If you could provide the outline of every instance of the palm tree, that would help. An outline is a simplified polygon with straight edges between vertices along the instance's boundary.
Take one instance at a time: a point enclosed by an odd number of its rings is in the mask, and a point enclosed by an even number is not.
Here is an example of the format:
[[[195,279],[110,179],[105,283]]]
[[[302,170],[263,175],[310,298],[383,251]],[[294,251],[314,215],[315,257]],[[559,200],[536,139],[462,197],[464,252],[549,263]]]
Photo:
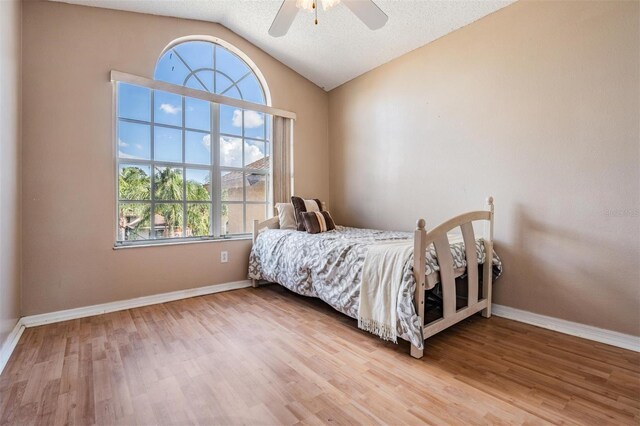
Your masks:
[[[183,199],[183,178],[181,169],[173,169],[168,166],[163,168],[156,168],[154,186],[154,193],[156,200],[178,201]],[[183,222],[183,212],[181,203],[165,203],[161,204],[156,204],[156,213],[162,215],[168,228],[170,237],[174,237],[176,228],[182,228]]]
[[[154,212],[163,218],[168,229],[170,236],[174,236],[176,229],[183,229],[183,204],[169,202],[165,203],[161,201],[183,201],[183,174],[181,169],[165,167],[155,169],[154,188],[154,197],[157,201]],[[121,169],[119,180],[119,196],[121,200],[145,201],[150,199],[150,177],[141,167],[129,166]],[[136,240],[139,236],[135,229],[149,229],[151,212],[147,203],[127,203],[120,206],[120,224],[123,232],[134,232]],[[195,236],[209,235],[210,227],[210,203],[189,203],[187,207],[187,226]],[[186,201],[210,201],[209,189],[209,179],[203,183],[193,180],[186,181]]]
[[[119,198],[125,200],[150,200],[150,177],[142,168],[134,166],[123,167],[120,173],[119,180]]]
[[[200,203],[190,203],[187,208],[187,224],[194,236],[208,235],[210,228],[210,204]],[[187,191],[187,201],[210,201],[210,195],[207,189],[209,185],[209,178],[203,183],[191,180],[187,181],[186,187]]]
[[[163,168],[156,168],[155,177],[155,198],[158,200],[182,200],[183,190],[183,178],[181,169],[173,169],[169,167],[165,167]]]
[[[140,167],[133,166],[123,167],[120,173],[119,180],[119,199],[126,200],[141,201],[150,199],[150,178],[147,172]],[[138,230],[143,229],[148,229],[150,225],[150,209],[148,204],[138,203],[127,203],[120,205],[120,215],[119,219],[120,229],[120,238],[129,240],[143,238],[139,235]]]

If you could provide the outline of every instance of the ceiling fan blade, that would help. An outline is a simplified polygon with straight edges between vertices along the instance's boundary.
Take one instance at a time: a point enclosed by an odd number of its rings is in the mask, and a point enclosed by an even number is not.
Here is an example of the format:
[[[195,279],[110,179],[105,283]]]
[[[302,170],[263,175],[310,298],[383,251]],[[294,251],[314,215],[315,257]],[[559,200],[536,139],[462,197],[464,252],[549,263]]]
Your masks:
[[[388,16],[371,0],[342,0],[345,6],[349,8],[364,24],[372,30],[378,29],[384,26],[388,20]]]
[[[299,9],[296,5],[296,0],[284,0],[268,32],[272,37],[279,37],[283,36],[287,33],[293,22],[293,21],[297,14]]]

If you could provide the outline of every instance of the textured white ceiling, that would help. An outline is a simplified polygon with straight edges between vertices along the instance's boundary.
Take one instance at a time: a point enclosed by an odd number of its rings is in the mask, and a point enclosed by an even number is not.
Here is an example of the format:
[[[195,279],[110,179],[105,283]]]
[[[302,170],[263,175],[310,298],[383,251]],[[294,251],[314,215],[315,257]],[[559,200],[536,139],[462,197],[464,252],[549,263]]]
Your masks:
[[[375,0],[376,4],[390,17],[383,29],[371,31],[342,4],[325,12],[320,8],[318,25],[314,26],[312,13],[300,11],[287,35],[276,39],[268,35],[268,30],[281,4],[282,0],[52,0],[82,5],[217,22],[245,38],[316,84],[328,91],[374,68],[481,18],[515,1],[509,0]]]

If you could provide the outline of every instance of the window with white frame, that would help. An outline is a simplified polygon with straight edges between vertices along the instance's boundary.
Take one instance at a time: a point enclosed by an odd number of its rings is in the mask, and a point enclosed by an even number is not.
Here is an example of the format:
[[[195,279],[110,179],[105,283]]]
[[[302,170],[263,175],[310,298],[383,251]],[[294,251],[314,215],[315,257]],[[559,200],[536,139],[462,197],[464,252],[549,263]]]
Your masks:
[[[165,51],[157,63],[154,80],[172,84],[159,88],[121,82],[116,82],[117,206],[117,229],[116,244],[121,245],[171,241],[177,239],[189,240],[232,237],[250,234],[253,219],[264,220],[270,212],[271,188],[271,116],[266,113],[224,104],[223,96],[216,102],[172,92],[171,85],[182,86],[256,104],[265,105],[265,92],[257,76],[247,63],[226,47],[207,41],[189,41],[176,45]]]

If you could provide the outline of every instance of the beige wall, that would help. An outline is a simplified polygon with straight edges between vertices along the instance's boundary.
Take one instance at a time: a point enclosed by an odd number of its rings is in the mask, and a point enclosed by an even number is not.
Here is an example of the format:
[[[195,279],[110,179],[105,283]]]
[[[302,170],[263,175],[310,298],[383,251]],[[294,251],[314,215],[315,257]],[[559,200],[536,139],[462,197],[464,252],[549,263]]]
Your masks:
[[[495,302],[533,312],[640,336],[640,155],[640,70],[640,2],[535,2],[521,1],[376,69],[330,92],[330,158],[332,211],[339,223],[370,227],[411,229],[418,217],[424,217],[430,227],[457,213],[483,206],[484,197],[490,193],[496,197],[496,247],[504,262],[505,274],[495,285]]]
[[[0,350],[8,335],[15,326],[20,315],[20,68],[21,34],[21,6],[18,0],[0,1],[0,228],[2,232],[0,239]]]
[[[114,220],[114,181],[111,85],[108,81],[109,70],[115,69],[152,78],[156,59],[167,44],[178,37],[200,34],[216,36],[232,43],[251,57],[264,74],[271,92],[273,106],[297,112],[295,161],[296,189],[300,195],[329,198],[329,186],[325,176],[328,166],[327,120],[328,95],[318,87],[224,27],[215,24],[47,2],[24,3],[24,76],[23,94],[25,125],[23,131],[23,213],[24,257],[23,314],[28,315],[231,281],[246,279],[249,241],[113,250]],[[219,262],[221,250],[228,250],[230,262],[224,265]]]
[[[505,275],[496,285],[496,303],[632,334],[640,335],[640,226],[637,212],[640,205],[640,110],[639,7],[637,2],[520,2],[370,72],[326,94],[310,82],[223,27],[214,24],[53,3],[26,2],[23,12],[23,111],[28,120],[23,127],[23,316],[174,290],[245,279],[249,242],[227,242],[112,251],[114,224],[110,70],[115,69],[150,77],[159,52],[174,38],[195,34],[215,35],[236,45],[257,63],[269,83],[274,106],[297,112],[295,161],[296,192],[306,197],[331,198],[331,211],[340,223],[381,228],[410,229],[417,217],[425,217],[431,227],[455,213],[482,206],[484,197],[492,192],[497,201],[497,247],[505,263]],[[0,338],[18,315],[18,234],[2,241],[2,289]],[[2,144],[3,213],[17,222],[17,208],[5,208],[7,198],[17,204],[17,115],[3,115],[14,135],[13,144]],[[2,62],[11,43],[12,25],[2,25]],[[15,11],[15,3],[1,3],[4,21]],[[229,250],[230,263],[219,264],[219,251]],[[4,65],[1,77],[3,91],[8,80]],[[326,184],[326,171],[331,171],[331,185]],[[3,185],[6,175],[14,185]]]

